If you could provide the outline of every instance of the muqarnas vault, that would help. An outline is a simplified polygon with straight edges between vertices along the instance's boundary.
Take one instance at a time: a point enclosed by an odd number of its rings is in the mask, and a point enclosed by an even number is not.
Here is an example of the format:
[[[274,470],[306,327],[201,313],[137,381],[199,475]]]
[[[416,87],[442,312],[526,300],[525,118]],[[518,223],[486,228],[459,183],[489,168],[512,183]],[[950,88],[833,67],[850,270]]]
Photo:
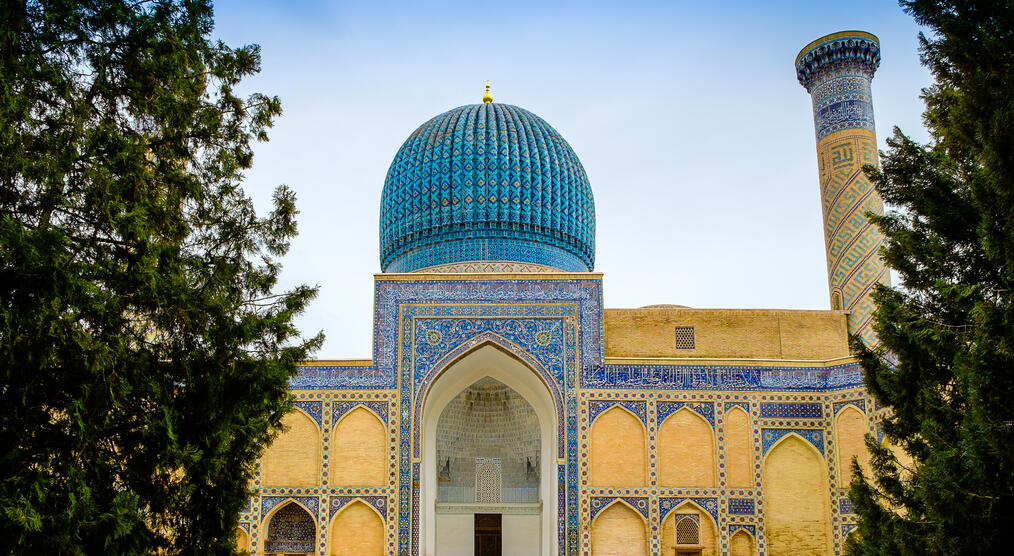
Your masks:
[[[373,359],[307,361],[290,384],[297,401],[284,420],[286,427],[259,463],[254,496],[241,516],[240,544],[255,554],[450,556],[479,555],[675,555],[838,554],[857,521],[846,494],[853,456],[866,466],[864,434],[874,433],[881,413],[864,390],[861,370],[847,348],[849,332],[876,346],[870,290],[889,278],[877,251],[883,239],[866,215],[883,211],[880,197],[860,167],[878,163],[870,83],[880,61],[879,40],[869,33],[849,31],[825,36],[804,47],[795,62],[798,79],[812,96],[828,267],[830,310],[714,310],[662,305],[631,309],[603,309],[602,275],[594,272],[595,210],[589,179],[572,147],[545,120],[523,108],[494,102],[488,91],[482,103],[457,107],[424,123],[408,137],[393,160],[383,188],[380,215],[380,273],[374,279]]]

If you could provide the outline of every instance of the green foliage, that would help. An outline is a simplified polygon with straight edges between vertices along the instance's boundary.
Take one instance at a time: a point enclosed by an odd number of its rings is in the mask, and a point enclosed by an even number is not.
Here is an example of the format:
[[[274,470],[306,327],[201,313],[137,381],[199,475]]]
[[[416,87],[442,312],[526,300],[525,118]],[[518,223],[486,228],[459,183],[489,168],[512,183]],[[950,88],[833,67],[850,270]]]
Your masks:
[[[924,92],[926,122],[933,141],[920,146],[896,129],[880,170],[866,168],[887,202],[901,210],[873,220],[886,234],[885,260],[903,279],[903,289],[878,289],[875,326],[883,345],[876,354],[854,340],[853,347],[861,356],[870,392],[894,414],[883,421],[883,431],[915,459],[913,464],[903,469],[892,452],[868,440],[873,455],[874,485],[859,476],[849,492],[860,518],[858,534],[846,547],[851,554],[994,554],[1007,552],[1014,518],[1014,7],[1009,2],[917,0],[901,4],[931,35],[921,36],[923,61],[935,75],[935,84]]]
[[[286,381],[321,338],[301,339],[292,322],[317,292],[306,286],[276,294],[278,263],[296,232],[294,193],[280,186],[270,215],[259,217],[240,186],[243,171],[252,165],[252,142],[261,141],[281,109],[278,99],[257,94],[241,99],[233,91],[242,78],[260,71],[257,46],[233,48],[211,40],[212,9],[206,0],[33,0],[8,2],[0,13],[0,373],[0,553],[71,554],[232,553],[237,516],[246,503],[253,465],[277,427],[290,399]]]

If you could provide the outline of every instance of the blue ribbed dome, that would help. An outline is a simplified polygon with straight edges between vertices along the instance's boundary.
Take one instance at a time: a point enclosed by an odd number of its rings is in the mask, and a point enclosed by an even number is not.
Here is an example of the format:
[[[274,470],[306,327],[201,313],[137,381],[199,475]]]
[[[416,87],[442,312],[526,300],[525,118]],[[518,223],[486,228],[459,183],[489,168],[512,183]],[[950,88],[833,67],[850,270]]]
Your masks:
[[[556,130],[535,114],[513,105],[493,103],[461,106],[433,118],[412,133],[399,150],[388,172],[382,195],[380,221],[381,265],[384,272],[404,272],[465,261],[508,261],[541,265],[572,272],[591,271],[594,261],[594,203],[587,176],[576,154]]]

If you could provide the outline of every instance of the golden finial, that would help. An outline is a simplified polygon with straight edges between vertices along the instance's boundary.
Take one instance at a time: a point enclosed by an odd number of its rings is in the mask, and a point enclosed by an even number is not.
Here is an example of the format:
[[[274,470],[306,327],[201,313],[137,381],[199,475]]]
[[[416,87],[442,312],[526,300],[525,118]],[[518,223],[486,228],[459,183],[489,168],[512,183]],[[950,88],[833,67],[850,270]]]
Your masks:
[[[487,80],[485,87],[485,93],[482,98],[483,103],[487,104],[492,102],[493,98],[490,92],[490,84]]]

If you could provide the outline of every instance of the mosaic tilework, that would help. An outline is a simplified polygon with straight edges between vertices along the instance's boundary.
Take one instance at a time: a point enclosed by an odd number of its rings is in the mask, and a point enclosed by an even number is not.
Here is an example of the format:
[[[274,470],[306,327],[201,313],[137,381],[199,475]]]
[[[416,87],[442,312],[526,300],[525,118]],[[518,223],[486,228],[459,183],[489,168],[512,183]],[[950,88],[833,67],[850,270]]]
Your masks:
[[[510,230],[494,230],[486,232],[487,237],[477,239],[466,237],[473,232],[466,231],[455,234],[446,234],[447,240],[432,244],[422,246],[404,253],[391,261],[384,271],[391,273],[413,272],[433,267],[455,268],[465,261],[502,262],[522,264],[531,261],[543,267],[557,268],[570,272],[585,272],[591,269],[582,258],[561,247],[536,242],[532,240],[520,240],[507,237],[500,237],[500,234],[511,234]]]
[[[728,513],[730,514],[747,515],[755,513],[755,507],[754,500],[749,498],[730,498],[728,501]]]
[[[298,408],[306,413],[316,422],[319,427],[323,427],[322,418],[322,402],[306,401],[293,401],[293,406]]]
[[[689,499],[713,517],[716,523],[720,523],[719,511],[719,507],[717,498],[707,497],[691,497],[687,498],[671,497],[663,497],[659,499],[660,519],[664,520],[672,510],[676,508]]]
[[[328,503],[328,517],[329,523],[336,513],[349,504],[357,500],[360,500],[374,507],[378,512],[386,521],[387,517],[387,496],[330,496]]]
[[[801,437],[814,446],[823,455],[825,451],[824,438],[824,434],[822,430],[808,429],[787,429],[765,428],[761,430],[763,453],[766,454],[780,439],[789,434],[795,434]]]
[[[263,496],[261,500],[261,519],[269,513],[276,506],[290,500],[297,501],[309,511],[311,515],[316,515],[317,513],[319,499],[315,496]]]
[[[880,343],[870,325],[874,304],[869,295],[876,283],[889,284],[889,274],[878,253],[883,239],[880,229],[870,223],[867,213],[883,214],[883,203],[879,194],[861,169],[863,164],[878,164],[870,83],[880,62],[880,48],[876,37],[862,32],[844,32],[827,36],[808,45],[796,60],[797,78],[812,96],[818,147],[818,163],[822,195],[832,309],[849,311],[849,332],[858,335],[871,347]]]
[[[594,421],[597,416],[607,410],[615,406],[624,407],[639,418],[642,423],[647,423],[647,411],[645,402],[627,401],[593,400],[588,402],[589,418],[589,422]]]
[[[749,415],[750,411],[749,402],[726,402],[725,405],[726,411],[727,411],[734,407],[738,407],[742,410]]]
[[[757,538],[755,526],[751,525],[741,524],[730,524],[728,528],[729,538],[741,529],[746,530],[752,537]]]
[[[845,406],[851,406],[855,407],[865,414],[866,411],[865,400],[861,399],[857,399],[855,400],[851,400],[840,402],[835,402],[833,405],[833,413],[836,417]]]
[[[321,390],[344,389],[367,389],[390,388],[395,386],[396,376],[387,374],[372,366],[322,366],[309,364],[299,366],[297,375],[291,378],[289,382],[289,388],[295,390],[308,389]]]
[[[438,115],[420,126],[403,144],[390,167],[382,194],[380,215],[381,265],[385,272],[407,272],[419,268],[467,260],[497,260],[531,262],[572,271],[587,271],[593,267],[595,219],[592,194],[583,166],[567,142],[539,116],[513,105],[490,103],[463,106]],[[548,257],[550,247],[556,254]]]
[[[844,496],[839,499],[839,513],[844,514],[855,514],[853,505],[851,501],[847,496]]]
[[[827,367],[788,367],[693,365],[640,365],[610,364],[596,367],[581,375],[581,385],[586,388],[672,389],[687,390],[756,390],[823,391],[842,388],[852,388],[863,385],[862,372],[857,362]]]
[[[827,135],[839,130],[859,127],[874,131],[872,100],[870,81],[880,63],[880,44],[871,34],[836,34],[820,39],[799,54],[796,61],[797,76],[799,81],[810,93],[813,99],[815,123],[818,141]]]
[[[636,511],[642,514],[645,518],[649,518],[649,502],[647,497],[592,497],[590,500],[591,513],[590,515],[592,520],[601,511],[611,505],[615,500],[622,500],[628,505]]]
[[[822,404],[818,403],[793,402],[787,403],[774,403],[760,403],[760,416],[764,418],[823,418]]]
[[[388,421],[388,403],[376,401],[342,401],[340,402],[335,402],[332,407],[332,423],[336,423],[340,420],[342,416],[358,407],[364,407],[368,409],[378,416],[385,425]]]
[[[576,427],[576,400],[572,394],[579,368],[600,364],[602,353],[601,283],[595,279],[559,280],[456,280],[450,279],[376,280],[374,363],[386,375],[400,377],[400,396],[404,402],[400,430],[398,486],[398,553],[406,556],[419,554],[419,461],[413,461],[412,445],[419,445],[416,426],[427,388],[441,369],[481,343],[499,341],[539,373],[556,399],[562,431],[559,447],[566,463],[562,468],[562,488],[559,492],[560,553],[576,555],[578,536],[576,469],[577,451],[574,431]]]
[[[531,263],[498,260],[492,261],[473,260],[454,263],[437,265],[420,269],[412,272],[441,273],[538,273],[547,273],[562,272],[559,268]]]
[[[685,407],[693,411],[708,421],[713,429],[715,426],[715,411],[713,403],[697,403],[677,401],[673,402],[664,402],[660,401],[657,405],[657,419],[660,424],[668,417],[680,409]]]

